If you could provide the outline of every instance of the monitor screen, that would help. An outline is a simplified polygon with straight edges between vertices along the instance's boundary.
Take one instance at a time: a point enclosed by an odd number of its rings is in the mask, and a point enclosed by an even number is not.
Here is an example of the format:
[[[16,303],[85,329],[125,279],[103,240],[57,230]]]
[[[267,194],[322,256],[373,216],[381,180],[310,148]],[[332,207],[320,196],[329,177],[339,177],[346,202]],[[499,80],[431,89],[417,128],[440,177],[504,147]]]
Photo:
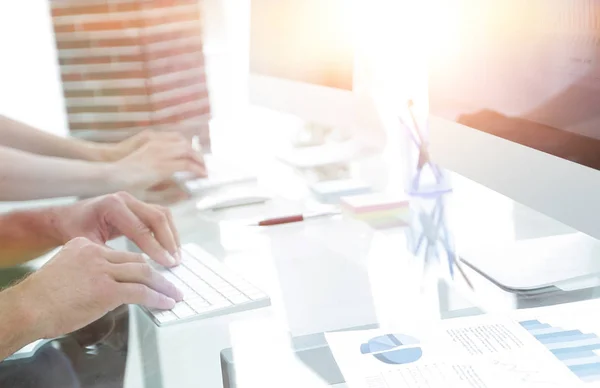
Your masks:
[[[353,85],[354,56],[352,40],[352,1],[346,0],[251,0],[250,71],[254,74],[262,75],[352,91]]]
[[[439,2],[440,8],[432,10],[429,68],[429,97],[431,114],[452,120],[467,126],[600,170],[600,0],[448,0]]]

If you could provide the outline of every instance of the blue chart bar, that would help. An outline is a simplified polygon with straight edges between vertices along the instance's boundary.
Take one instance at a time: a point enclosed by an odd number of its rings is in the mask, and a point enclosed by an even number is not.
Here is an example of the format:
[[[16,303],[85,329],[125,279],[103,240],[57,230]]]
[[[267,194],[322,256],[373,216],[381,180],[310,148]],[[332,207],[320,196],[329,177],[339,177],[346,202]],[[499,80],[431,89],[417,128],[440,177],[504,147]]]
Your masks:
[[[543,323],[537,320],[521,321],[521,325],[551,352],[580,379],[585,382],[595,382],[600,381],[600,356],[596,354],[595,350],[600,350],[600,339],[596,334],[590,333],[583,333],[579,330],[566,330]]]
[[[532,325],[538,325],[542,323],[537,320],[530,320],[528,321],[524,321],[520,322],[520,325],[527,329]]]
[[[597,355],[592,351],[572,351],[570,352],[564,352],[559,354],[555,354],[555,355],[559,360],[563,361],[584,359],[594,357]]]
[[[548,324],[544,324],[540,323],[541,324],[533,325],[533,324],[525,328],[529,331],[534,331],[542,329],[549,329],[553,328],[552,326]]]
[[[600,349],[600,344],[595,344],[591,345],[588,345],[577,347],[566,348],[550,350],[554,355],[569,354],[567,353],[578,352],[597,350]]]
[[[535,338],[544,343],[546,340],[550,340],[560,338],[565,338],[567,337],[581,335],[582,333],[581,331],[577,330],[564,331],[560,330],[562,331],[558,331],[551,333],[536,335],[535,334]]]
[[[574,373],[580,378],[593,376],[600,377],[600,363],[593,363],[591,364],[578,365],[569,367],[573,373]]]
[[[600,356],[595,355],[595,353],[591,352],[592,354],[591,356],[572,359],[570,360],[562,360],[563,363],[569,367],[571,367],[577,365],[591,364],[596,363],[600,363]]]
[[[565,332],[563,329],[554,327],[548,327],[550,328],[532,329],[528,329],[529,333],[536,337],[540,335],[551,334],[557,333],[561,333],[561,334]]]
[[[565,340],[559,342],[545,343],[544,344],[547,348],[551,350],[555,350],[569,348],[573,348],[587,346],[596,345],[600,345],[600,339],[594,334],[590,334],[586,335],[582,335],[577,337],[572,337]]]

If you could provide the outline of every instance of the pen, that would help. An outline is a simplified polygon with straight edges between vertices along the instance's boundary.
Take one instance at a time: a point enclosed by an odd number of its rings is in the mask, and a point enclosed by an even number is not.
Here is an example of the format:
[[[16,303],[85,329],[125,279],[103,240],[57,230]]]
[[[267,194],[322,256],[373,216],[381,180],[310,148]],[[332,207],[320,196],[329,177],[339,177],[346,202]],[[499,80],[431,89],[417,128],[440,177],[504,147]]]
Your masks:
[[[281,217],[266,219],[251,225],[262,226],[270,226],[283,224],[290,223],[299,222],[310,219],[331,216],[336,215],[341,213],[339,212],[323,212],[319,213],[305,214],[300,214]]]
[[[455,264],[460,273],[463,278],[471,290],[475,290],[472,284],[462,267],[459,263],[461,259],[459,255],[454,255],[453,260],[454,266]]]

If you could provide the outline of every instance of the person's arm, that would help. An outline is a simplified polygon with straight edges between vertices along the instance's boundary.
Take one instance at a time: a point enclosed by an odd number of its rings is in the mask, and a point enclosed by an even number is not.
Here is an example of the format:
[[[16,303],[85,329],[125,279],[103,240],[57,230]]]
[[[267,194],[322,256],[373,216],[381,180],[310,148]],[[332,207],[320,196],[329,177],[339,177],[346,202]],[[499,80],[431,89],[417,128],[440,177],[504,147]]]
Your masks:
[[[55,225],[53,225],[53,208],[22,211],[0,214],[0,267],[9,267],[23,263],[38,257],[63,244],[61,240],[54,235],[55,231]]]
[[[52,235],[52,213],[50,209],[42,210],[22,211],[0,215],[0,267],[16,265],[35,258],[63,244],[59,239]],[[17,286],[0,291],[0,311],[10,311],[10,314],[0,314],[0,360],[4,359],[31,342],[41,338],[41,334],[38,330],[39,323],[35,316],[36,311],[30,308],[31,301],[24,300],[24,297]]]
[[[29,200],[69,196],[89,197],[101,195],[122,190],[142,192],[169,179],[177,172],[189,172],[196,176],[205,176],[206,172],[202,159],[186,141],[177,140],[167,142],[151,141],[130,155],[116,162],[109,163],[93,162],[36,155],[31,153],[0,146],[0,201]]]
[[[25,124],[0,115],[0,145],[44,156],[57,157],[90,161],[109,161],[113,159],[111,155],[113,149],[108,145],[91,142],[70,137],[60,137]]]
[[[36,155],[18,150],[0,146],[0,200],[8,201],[19,200],[19,201],[68,196],[81,196],[85,197],[99,195],[117,191],[124,188],[121,182],[116,182],[115,168],[112,164],[92,162]]]
[[[24,212],[20,211],[0,217],[0,264],[17,263],[59,245],[64,245],[60,251],[40,269],[17,284],[0,292],[0,311],[9,313],[0,315],[0,361],[25,345],[41,338],[54,338],[79,329],[123,304],[140,304],[153,309],[171,309],[183,299],[183,293],[149,265],[142,254],[115,251],[105,246],[106,241],[125,235],[154,261],[166,267],[177,266],[181,260],[180,249],[181,243],[169,209],[144,203],[124,192],[78,202],[72,205]]]
[[[191,139],[189,142],[181,133],[174,131],[164,131],[144,130],[118,143],[101,143],[83,140],[70,137],[60,137],[4,116],[0,115],[0,145],[43,156],[57,157],[95,162],[115,162],[130,155],[150,142],[160,143],[166,146],[175,142],[187,142],[191,147]]]
[[[122,192],[77,202],[71,205],[0,214],[0,267],[10,266],[22,263],[37,257],[77,237],[85,237],[97,243],[103,244],[112,239],[124,235],[132,241],[153,260],[165,266],[172,266],[180,261],[179,249],[180,245],[179,237],[169,210],[161,206],[145,204],[127,193]]]
[[[6,312],[0,315],[0,361],[11,355],[28,344],[42,338],[42,336],[38,329],[39,323],[35,318],[34,313],[37,313],[28,307],[28,301],[23,300],[23,296],[19,292],[18,288],[11,288],[0,292],[0,311]]]

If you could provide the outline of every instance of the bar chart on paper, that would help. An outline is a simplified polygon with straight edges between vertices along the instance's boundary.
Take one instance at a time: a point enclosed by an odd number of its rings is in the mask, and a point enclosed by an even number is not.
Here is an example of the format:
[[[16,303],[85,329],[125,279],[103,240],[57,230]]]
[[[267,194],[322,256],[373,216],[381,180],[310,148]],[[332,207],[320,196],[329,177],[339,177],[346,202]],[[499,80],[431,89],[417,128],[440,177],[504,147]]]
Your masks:
[[[596,382],[600,382],[600,339],[596,333],[589,333],[576,329],[566,329],[542,322],[538,320],[528,320],[519,322],[521,326],[531,334],[565,365],[582,381],[586,383]]]

